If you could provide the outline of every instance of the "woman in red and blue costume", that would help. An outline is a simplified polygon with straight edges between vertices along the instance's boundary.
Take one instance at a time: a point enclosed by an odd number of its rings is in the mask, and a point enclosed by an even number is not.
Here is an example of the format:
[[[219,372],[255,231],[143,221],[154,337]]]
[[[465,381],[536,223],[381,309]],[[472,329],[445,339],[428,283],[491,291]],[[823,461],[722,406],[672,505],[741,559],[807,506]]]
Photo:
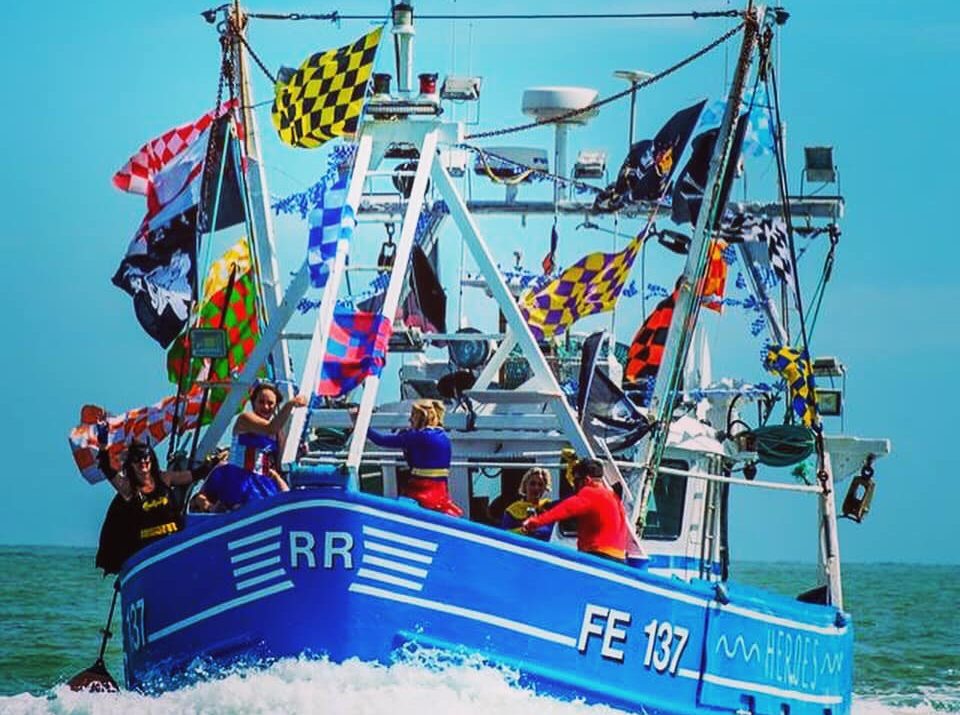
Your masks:
[[[219,467],[212,472],[194,504],[196,510],[231,510],[254,500],[267,498],[290,489],[279,472],[283,445],[283,429],[294,407],[306,406],[306,398],[299,395],[278,408],[282,401],[282,395],[276,386],[268,382],[258,382],[250,394],[251,409],[238,416],[234,428],[228,463]]]
[[[450,499],[448,484],[452,451],[451,442],[443,427],[445,409],[442,402],[435,400],[417,400],[411,407],[410,424],[411,428],[394,434],[381,433],[373,429],[368,429],[368,438],[378,446],[401,449],[410,469],[410,476],[399,494],[413,499],[424,508],[459,517],[463,515],[463,510]]]

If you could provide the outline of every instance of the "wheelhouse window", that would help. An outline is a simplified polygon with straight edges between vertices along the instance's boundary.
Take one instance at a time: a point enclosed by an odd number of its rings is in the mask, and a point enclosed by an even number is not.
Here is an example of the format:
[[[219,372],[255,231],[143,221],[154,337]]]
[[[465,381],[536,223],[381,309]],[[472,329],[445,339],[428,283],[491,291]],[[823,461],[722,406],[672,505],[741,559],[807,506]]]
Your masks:
[[[682,531],[685,500],[688,478],[679,476],[659,473],[650,496],[643,537],[652,540],[673,540],[678,538]],[[685,471],[689,470],[688,463],[677,460],[663,460],[660,466]]]

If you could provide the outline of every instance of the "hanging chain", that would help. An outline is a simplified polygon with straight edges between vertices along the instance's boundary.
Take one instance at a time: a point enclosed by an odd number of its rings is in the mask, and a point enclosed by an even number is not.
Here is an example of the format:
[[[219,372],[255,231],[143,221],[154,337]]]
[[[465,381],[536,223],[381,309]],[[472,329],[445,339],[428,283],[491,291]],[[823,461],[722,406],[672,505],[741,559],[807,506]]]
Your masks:
[[[741,22],[709,44],[670,67],[655,75],[633,85],[629,88],[582,108],[572,110],[550,119],[541,121],[534,121],[521,125],[467,135],[464,139],[474,139],[501,136],[550,124],[561,123],[571,118],[601,107],[634,93],[663,79],[708,53],[734,36],[744,27],[744,22]]]

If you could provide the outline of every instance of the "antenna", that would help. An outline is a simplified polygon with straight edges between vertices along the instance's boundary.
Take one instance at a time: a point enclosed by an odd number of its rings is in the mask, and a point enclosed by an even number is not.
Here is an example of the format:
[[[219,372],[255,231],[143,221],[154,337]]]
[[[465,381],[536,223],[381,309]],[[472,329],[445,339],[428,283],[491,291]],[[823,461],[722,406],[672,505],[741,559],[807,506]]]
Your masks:
[[[559,176],[568,177],[567,158],[567,136],[569,125],[585,125],[600,112],[598,108],[585,109],[595,102],[599,91],[589,88],[552,86],[554,87],[535,87],[524,90],[522,101],[522,112],[542,123],[553,123],[555,130],[554,172]],[[569,196],[569,188],[565,182],[557,182],[555,186],[554,201],[566,200]],[[573,111],[584,108],[584,112],[568,116]]]

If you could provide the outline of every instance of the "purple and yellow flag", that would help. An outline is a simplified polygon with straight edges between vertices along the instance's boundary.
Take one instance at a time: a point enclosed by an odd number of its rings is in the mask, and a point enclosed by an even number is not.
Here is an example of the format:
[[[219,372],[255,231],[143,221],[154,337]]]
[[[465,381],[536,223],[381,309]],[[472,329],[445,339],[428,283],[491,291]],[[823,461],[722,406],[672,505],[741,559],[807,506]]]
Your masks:
[[[616,304],[643,240],[643,234],[638,234],[622,251],[615,253],[593,253],[583,257],[542,288],[534,292],[530,292],[520,297],[520,308],[534,335],[540,341],[560,334],[580,318],[593,314],[612,310]]]

